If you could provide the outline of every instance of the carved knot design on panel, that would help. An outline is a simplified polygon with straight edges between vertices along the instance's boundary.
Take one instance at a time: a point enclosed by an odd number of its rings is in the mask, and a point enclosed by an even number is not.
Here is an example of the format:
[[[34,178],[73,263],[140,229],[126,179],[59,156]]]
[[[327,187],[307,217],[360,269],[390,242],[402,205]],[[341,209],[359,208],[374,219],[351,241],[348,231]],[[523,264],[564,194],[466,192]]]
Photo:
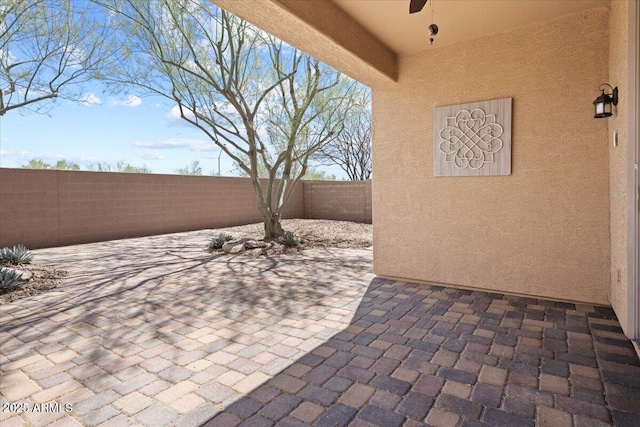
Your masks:
[[[448,117],[446,121],[447,127],[441,130],[440,135],[441,141],[439,147],[440,151],[445,154],[445,161],[453,164],[460,169],[479,169],[486,163],[494,162],[494,154],[500,151],[503,146],[503,142],[500,138],[504,132],[501,125],[496,122],[496,114],[486,114],[481,108],[470,110],[461,110],[453,117]]]

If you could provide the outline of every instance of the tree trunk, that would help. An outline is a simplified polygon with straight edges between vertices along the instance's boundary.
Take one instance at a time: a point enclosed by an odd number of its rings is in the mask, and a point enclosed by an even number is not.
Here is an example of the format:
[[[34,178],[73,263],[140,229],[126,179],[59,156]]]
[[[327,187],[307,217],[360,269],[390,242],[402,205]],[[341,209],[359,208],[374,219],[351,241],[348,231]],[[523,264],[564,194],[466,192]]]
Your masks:
[[[265,231],[264,238],[265,240],[278,238],[284,235],[284,231],[280,222],[280,216],[278,213],[274,213],[273,215],[267,218],[264,218],[264,227]]]

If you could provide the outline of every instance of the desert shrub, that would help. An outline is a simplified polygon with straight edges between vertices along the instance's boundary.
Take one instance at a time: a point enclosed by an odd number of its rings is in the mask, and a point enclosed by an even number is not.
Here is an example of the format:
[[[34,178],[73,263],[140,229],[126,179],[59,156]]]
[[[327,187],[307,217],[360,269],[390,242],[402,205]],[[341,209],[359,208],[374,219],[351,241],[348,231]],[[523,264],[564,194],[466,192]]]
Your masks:
[[[7,247],[0,249],[0,265],[3,265],[10,264],[13,259],[13,253],[11,249]]]
[[[0,268],[0,290],[12,290],[21,287],[24,283],[21,279],[22,274],[18,273],[14,270],[4,268]]]
[[[10,248],[7,247],[0,249],[0,264],[9,264],[13,265],[22,264],[27,264],[31,263],[33,259],[33,255],[31,251],[22,245],[17,245]]]
[[[225,233],[220,233],[212,239],[209,244],[209,248],[212,249],[221,249],[224,244],[229,241],[233,240],[233,236],[230,235]]]
[[[299,240],[297,236],[292,232],[288,231],[285,231],[282,237],[282,242],[285,246],[290,247],[294,247],[298,245],[299,244]]]

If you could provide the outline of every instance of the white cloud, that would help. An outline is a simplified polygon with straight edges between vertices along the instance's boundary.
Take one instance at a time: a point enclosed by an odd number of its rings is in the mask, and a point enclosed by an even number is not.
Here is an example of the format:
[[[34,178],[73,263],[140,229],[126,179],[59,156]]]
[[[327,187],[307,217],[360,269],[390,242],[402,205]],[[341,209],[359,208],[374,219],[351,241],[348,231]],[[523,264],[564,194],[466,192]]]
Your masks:
[[[2,150],[0,154],[3,157],[14,160],[15,161],[19,161],[27,159],[35,158],[37,155],[31,152],[27,151],[14,152],[5,150]],[[52,157],[50,156],[45,156],[47,157]]]
[[[167,114],[167,119],[170,123],[175,124],[186,125],[190,126],[190,124],[183,120],[180,113],[180,109],[178,105],[175,105]],[[194,119],[195,117],[193,113],[186,109],[183,110],[186,116],[190,119]]]
[[[134,108],[142,104],[142,99],[139,97],[135,95],[129,95],[128,97],[128,101],[123,104],[124,105],[129,107]]]
[[[202,139],[178,138],[171,138],[166,140],[154,141],[136,141],[131,144],[137,147],[149,149],[172,149],[181,148],[188,149],[192,151],[217,151],[218,149],[213,142]]]
[[[128,95],[126,100],[119,100],[113,99],[109,100],[109,104],[115,106],[119,105],[128,107],[133,108],[140,106],[143,102],[141,98],[135,95]]]
[[[216,160],[220,157],[223,157],[227,154],[224,154],[222,150],[220,148],[216,147],[215,150],[216,152],[212,154],[209,154],[201,156],[201,158],[206,159]]]
[[[78,103],[81,105],[99,105],[102,103],[99,97],[93,93],[89,92],[84,94],[78,99]]]
[[[60,154],[55,155],[38,153],[25,150],[19,151],[0,150],[0,157],[11,160],[18,163],[25,163],[32,159],[41,160],[48,163],[53,163],[63,159],[71,162],[75,162],[81,164],[99,162],[105,161],[106,159],[100,157],[90,156],[67,156]]]
[[[17,58],[12,54],[10,50],[8,50],[0,49],[0,63],[3,63],[3,65],[8,66],[14,64],[17,60]]]
[[[0,156],[2,159],[2,166],[7,166],[6,164],[8,161],[9,167],[19,167],[33,159],[37,159],[49,163],[54,163],[63,158],[62,156],[56,156],[48,154],[40,154],[32,152],[26,150],[18,151],[14,151],[0,150]]]
[[[226,102],[217,104],[217,112],[222,116],[235,122],[236,122],[236,126],[241,126],[242,121],[241,121],[240,117],[234,107],[229,103]],[[166,116],[169,124],[175,125],[186,126],[190,127],[191,125],[182,118],[180,114],[180,109],[178,105],[174,105]],[[196,120],[193,112],[186,108],[182,108],[186,117],[191,120]],[[211,112],[205,111],[199,107],[196,108],[206,116]]]
[[[154,152],[147,152],[139,153],[138,155],[142,158],[146,160],[161,160],[165,158],[165,156],[160,153],[156,151],[152,151]]]
[[[88,164],[104,162],[108,161],[108,159],[102,157],[88,156],[83,156],[77,157],[73,156],[75,157],[68,158],[68,160],[76,162],[83,164]]]
[[[87,55],[84,50],[73,45],[69,45],[70,51],[68,65],[72,67],[79,68],[86,59]]]

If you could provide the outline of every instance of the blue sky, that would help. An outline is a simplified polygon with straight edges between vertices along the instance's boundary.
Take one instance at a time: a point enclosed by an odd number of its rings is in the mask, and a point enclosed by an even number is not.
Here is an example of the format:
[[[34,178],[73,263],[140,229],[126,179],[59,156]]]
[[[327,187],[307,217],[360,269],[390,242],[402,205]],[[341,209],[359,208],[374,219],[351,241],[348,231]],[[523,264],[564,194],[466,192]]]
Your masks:
[[[101,82],[89,82],[82,87],[83,94],[78,102],[59,99],[46,114],[33,113],[21,108],[8,111],[4,116],[0,116],[0,167],[18,168],[35,158],[51,164],[63,159],[79,164],[82,169],[88,169],[90,165],[98,163],[115,164],[120,161],[136,166],[145,166],[154,173],[172,174],[198,160],[204,174],[218,173],[218,160],[221,150],[201,131],[180,118],[177,107],[172,101],[159,96],[141,98],[132,93],[115,95],[104,92]],[[220,174],[232,176],[233,162],[224,152],[220,157]],[[318,168],[339,178],[346,178],[346,174],[338,166]]]
[[[218,170],[218,157],[220,150],[199,131],[179,118],[175,105],[160,97],[142,98],[132,95],[116,97],[89,91],[84,94],[85,103],[80,104],[60,99],[47,114],[21,113],[19,109],[10,111],[0,118],[0,167],[18,168],[32,159],[39,159],[49,163],[64,159],[78,163],[85,170],[89,164],[100,162],[115,163],[122,160],[136,166],[146,165],[154,173],[172,174],[198,159],[205,175]],[[223,153],[221,157],[221,175],[232,175],[232,161]],[[321,169],[342,179],[344,174],[338,167],[325,167]]]
[[[19,167],[34,157],[50,163],[63,158],[78,163],[84,170],[91,163],[102,162],[115,163],[122,160],[136,166],[145,165],[155,173],[175,173],[176,169],[198,160],[205,174],[217,169],[217,160],[219,149],[172,112],[172,105],[161,98],[140,98],[134,95],[115,97],[87,91],[82,104],[61,100],[46,114],[22,113],[16,109],[0,118],[1,167]],[[221,173],[230,174],[231,162],[226,158],[221,160]]]

